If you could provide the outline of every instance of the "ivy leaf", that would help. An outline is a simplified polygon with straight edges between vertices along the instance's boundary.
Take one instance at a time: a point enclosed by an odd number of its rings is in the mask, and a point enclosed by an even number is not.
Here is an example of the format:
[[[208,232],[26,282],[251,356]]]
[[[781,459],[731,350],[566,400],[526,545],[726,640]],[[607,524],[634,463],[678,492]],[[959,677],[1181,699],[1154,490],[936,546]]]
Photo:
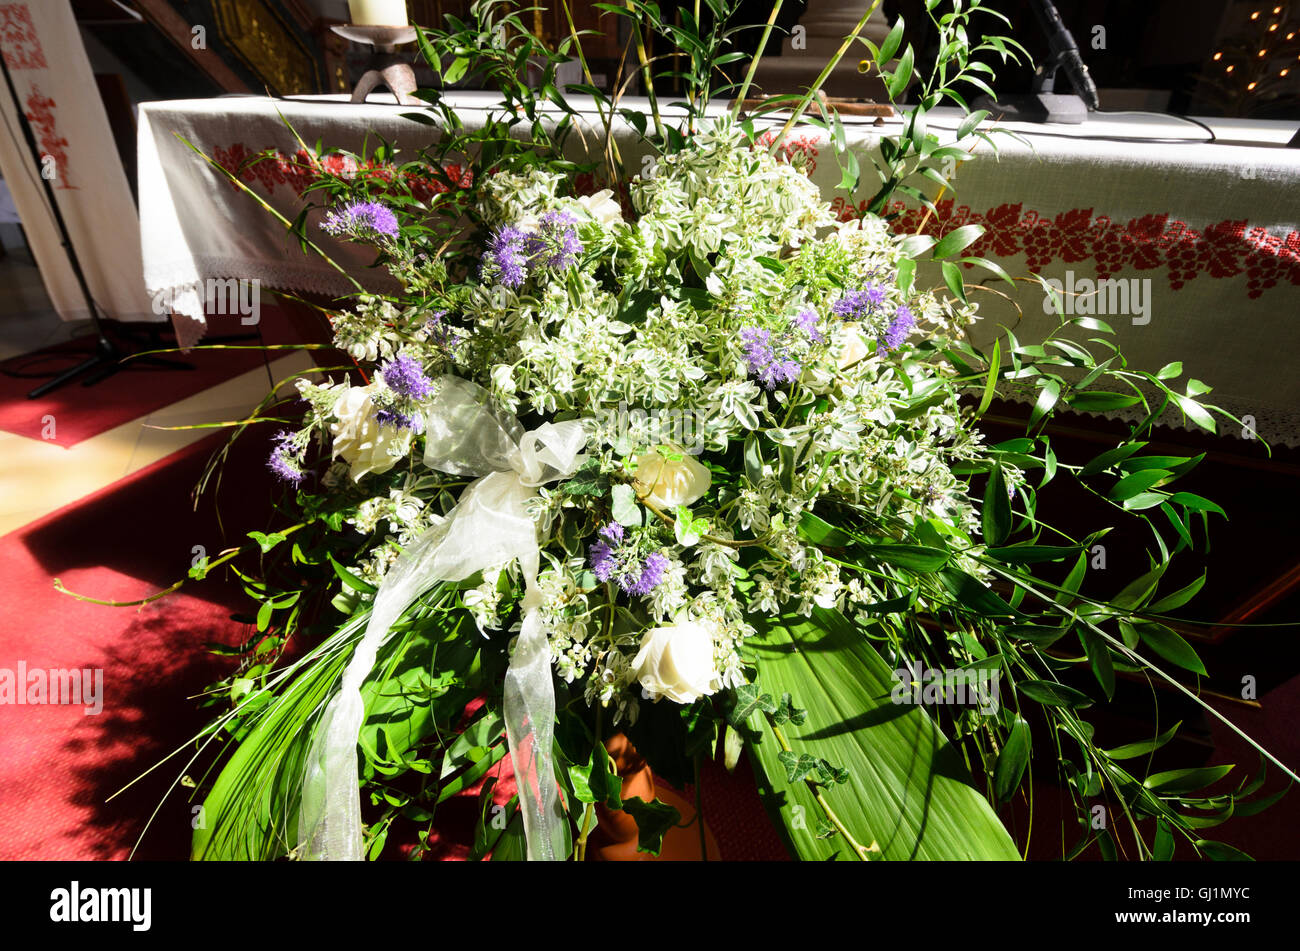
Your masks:
[[[620,484],[613,487],[612,494],[612,513],[616,522],[627,527],[640,527],[642,523],[642,510],[636,499],[636,494],[631,485],[625,484]]]
[[[251,531],[246,534],[259,544],[262,554],[268,553],[280,543],[284,541],[286,536],[278,532],[267,534],[257,531]]]
[[[674,525],[674,531],[677,542],[685,547],[690,547],[698,543],[701,537],[707,530],[709,524],[707,519],[694,517],[687,506],[678,506],[676,510],[676,519]]]
[[[815,757],[806,753],[797,754],[789,751],[781,751],[778,755],[778,759],[785,771],[787,782],[793,783],[805,780],[818,768],[820,761]]]
[[[732,691],[732,705],[727,715],[728,722],[737,729],[744,728],[750,715],[760,710],[767,713],[775,713],[778,708],[770,695],[761,692],[757,684],[750,683],[739,686]]]
[[[663,837],[669,829],[677,825],[681,818],[679,811],[674,807],[657,799],[647,802],[637,796],[623,801],[623,809],[636,821],[638,829],[638,851],[659,855],[662,848]]]
[[[602,473],[599,460],[592,459],[579,468],[563,486],[564,491],[571,496],[581,496],[602,497],[608,494],[610,482],[607,475]]]
[[[772,716],[775,723],[781,725],[788,722],[798,726],[805,722],[806,710],[793,706],[791,694],[787,692],[782,695],[781,700]]]

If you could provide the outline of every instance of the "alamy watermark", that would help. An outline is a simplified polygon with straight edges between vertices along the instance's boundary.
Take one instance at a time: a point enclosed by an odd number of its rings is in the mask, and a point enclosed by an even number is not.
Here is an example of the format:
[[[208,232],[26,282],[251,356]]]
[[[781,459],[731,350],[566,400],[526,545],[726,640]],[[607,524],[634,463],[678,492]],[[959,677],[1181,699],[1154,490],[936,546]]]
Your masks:
[[[190,285],[160,289],[152,295],[152,308],[154,313],[160,316],[166,316],[180,309],[178,305],[196,301],[201,302],[207,316],[240,316],[242,326],[252,326],[260,323],[260,289],[261,283],[259,279],[243,280],[232,278],[210,278]]]
[[[1064,282],[1058,278],[1049,278],[1045,280],[1057,294],[1044,293],[1043,312],[1049,315],[1057,313],[1058,300],[1062,313],[1068,316],[1130,316],[1134,325],[1150,324],[1152,304],[1152,279],[1108,279],[1076,278],[1074,270],[1066,270]]]
[[[896,704],[934,705],[940,704],[976,706],[983,715],[993,715],[999,710],[1000,692],[1000,670],[979,668],[944,669],[923,667],[919,662],[915,661],[892,672],[894,686],[891,692],[891,701]]]
[[[103,711],[104,672],[102,668],[66,669],[28,668],[26,662],[19,661],[16,668],[0,668],[0,705],[84,705],[84,715],[97,715]]]
[[[669,409],[629,407],[625,401],[620,401],[617,409],[600,409],[596,415],[596,427],[614,442],[625,441],[636,445],[671,446],[686,454],[697,455],[706,448],[705,432],[706,416],[703,412],[688,408],[673,408]]]

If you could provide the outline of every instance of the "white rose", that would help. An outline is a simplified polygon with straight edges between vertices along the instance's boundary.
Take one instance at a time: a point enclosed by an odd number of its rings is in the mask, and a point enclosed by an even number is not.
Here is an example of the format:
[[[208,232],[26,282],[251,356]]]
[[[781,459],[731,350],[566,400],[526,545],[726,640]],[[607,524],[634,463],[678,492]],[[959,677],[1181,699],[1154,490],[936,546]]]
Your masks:
[[[654,628],[646,632],[641,642],[640,650],[632,662],[634,673],[645,693],[656,701],[664,697],[682,704],[690,703],[700,697],[714,694],[720,687],[720,675],[714,662],[714,642],[710,630],[699,622],[688,621],[678,624]]]
[[[681,505],[689,505],[703,496],[712,484],[709,470],[684,452],[679,460],[668,460],[657,452],[649,452],[636,458],[636,467],[635,485],[638,495],[649,500],[662,509],[672,510]]]
[[[376,382],[364,387],[349,386],[340,396],[333,409],[336,420],[329,426],[333,437],[333,456],[340,457],[350,465],[350,474],[353,481],[358,481],[368,473],[384,473],[397,463],[398,455],[389,453],[389,449],[398,445],[406,437],[394,427],[380,425],[375,418],[376,409],[370,397],[381,385]]]
[[[866,358],[871,352],[867,341],[858,328],[857,323],[850,322],[843,324],[844,340],[837,361],[838,368],[842,370]]]
[[[589,215],[606,228],[623,223],[622,211],[619,202],[613,199],[613,192],[609,189],[604,189],[590,196],[579,197],[577,201]]]

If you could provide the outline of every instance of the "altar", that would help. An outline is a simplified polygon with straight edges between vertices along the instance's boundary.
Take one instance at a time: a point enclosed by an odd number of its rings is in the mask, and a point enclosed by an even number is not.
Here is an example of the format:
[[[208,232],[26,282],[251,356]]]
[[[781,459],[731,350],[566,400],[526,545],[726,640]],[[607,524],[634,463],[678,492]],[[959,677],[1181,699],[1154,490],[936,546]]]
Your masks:
[[[1289,445],[1300,445],[1300,378],[1268,371],[1279,352],[1294,352],[1300,344],[1295,317],[1296,288],[1300,280],[1300,150],[1284,147],[1294,131],[1290,123],[1224,119],[1206,120],[1209,130],[1174,116],[1101,114],[1078,126],[1002,123],[996,151],[982,142],[961,165],[956,192],[941,193],[925,179],[912,180],[936,200],[936,212],[899,202],[889,209],[897,233],[938,236],[964,224],[980,224],[986,233],[965,253],[994,259],[1014,278],[1038,272],[1059,290],[1067,315],[1091,316],[1110,324],[1131,365],[1153,370],[1181,358],[1189,375],[1215,386],[1209,400],[1252,422],[1258,436]],[[251,96],[141,104],[139,121],[140,195],[145,279],[150,295],[173,310],[181,341],[192,346],[206,333],[203,289],[211,280],[250,280],[265,289],[321,295],[345,294],[352,283],[320,258],[303,252],[281,223],[198,154],[229,170],[290,221],[299,215],[311,176],[302,153],[305,142],[369,154],[383,139],[409,161],[438,135],[436,128],[408,118],[413,110],[379,96],[356,106],[334,96],[278,99]],[[850,217],[871,198],[871,162],[882,135],[897,134],[903,120],[844,117],[848,142],[864,169],[863,189],[851,200],[836,189],[842,175],[825,132],[805,124],[788,135],[780,150],[788,160],[802,164],[842,217]],[[1024,346],[1038,342],[1056,324],[1048,296],[1036,282],[1007,283],[984,273],[986,292],[974,291],[982,319],[971,334],[977,347],[992,341],[998,325],[1009,326]],[[313,230],[313,238],[363,285],[379,293],[396,289],[366,251]],[[499,103],[493,93],[457,92],[448,96],[466,122],[482,121]],[[576,161],[594,161],[581,150],[604,135],[595,108],[579,111],[583,134],[569,137]],[[628,166],[652,166],[632,127],[620,121],[613,131]],[[951,139],[960,116],[931,113],[930,129]],[[580,194],[608,186],[598,166],[573,184]],[[432,195],[447,183],[432,176],[411,186]],[[380,164],[363,160],[356,172],[388,174]],[[342,170],[349,162],[337,156],[326,159]],[[623,100],[626,107],[645,108],[645,101]],[[249,161],[263,150],[272,150],[270,159]],[[968,265],[967,282],[982,273]],[[780,127],[781,116],[758,125]]]

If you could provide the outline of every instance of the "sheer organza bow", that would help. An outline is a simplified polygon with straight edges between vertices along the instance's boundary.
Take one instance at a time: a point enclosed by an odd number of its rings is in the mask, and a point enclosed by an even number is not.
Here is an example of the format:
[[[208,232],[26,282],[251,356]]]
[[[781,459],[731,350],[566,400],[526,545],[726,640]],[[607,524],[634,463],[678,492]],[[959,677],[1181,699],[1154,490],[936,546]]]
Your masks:
[[[545,424],[527,432],[514,417],[499,417],[490,410],[487,391],[460,377],[443,376],[438,394],[427,411],[425,465],[440,471],[475,478],[446,517],[419,536],[390,569],[377,592],[368,625],[318,726],[305,767],[298,825],[299,858],[317,860],[360,860],[363,855],[356,743],[366,715],[360,690],[391,627],[417,598],[439,581],[460,581],[484,569],[517,559],[524,579],[523,621],[505,680],[504,711],[530,860],[564,859],[563,818],[555,782],[552,753],[554,697],[549,646],[537,607],[541,599],[536,587],[540,555],[537,526],[525,507],[540,485],[571,475],[584,461],[585,427],[579,420]]]

